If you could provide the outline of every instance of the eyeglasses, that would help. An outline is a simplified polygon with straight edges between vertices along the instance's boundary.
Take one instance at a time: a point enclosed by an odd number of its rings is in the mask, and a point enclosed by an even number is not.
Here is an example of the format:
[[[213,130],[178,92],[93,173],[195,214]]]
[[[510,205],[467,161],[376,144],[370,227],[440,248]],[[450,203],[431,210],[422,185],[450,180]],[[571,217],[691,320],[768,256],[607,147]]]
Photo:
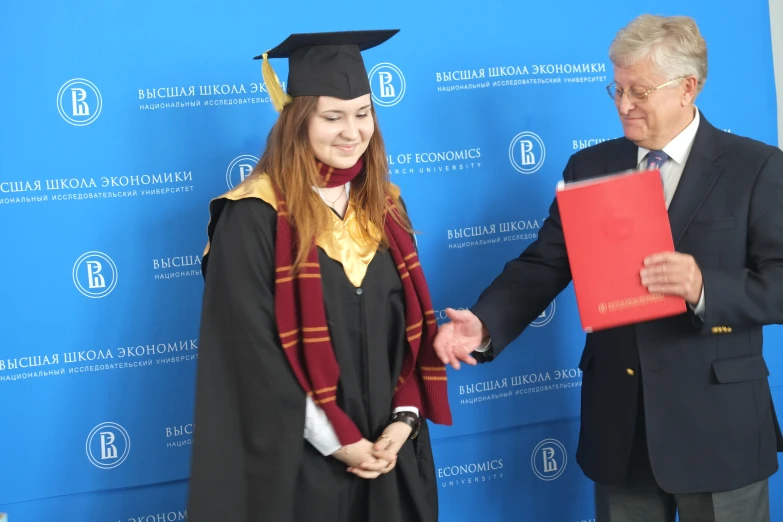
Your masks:
[[[606,87],[609,96],[616,102],[621,102],[624,93],[628,93],[630,99],[634,102],[643,102],[647,100],[648,95],[677,81],[685,79],[687,77],[679,77],[656,87],[645,90],[638,88],[632,88],[627,90],[623,90],[617,87],[614,82]]]

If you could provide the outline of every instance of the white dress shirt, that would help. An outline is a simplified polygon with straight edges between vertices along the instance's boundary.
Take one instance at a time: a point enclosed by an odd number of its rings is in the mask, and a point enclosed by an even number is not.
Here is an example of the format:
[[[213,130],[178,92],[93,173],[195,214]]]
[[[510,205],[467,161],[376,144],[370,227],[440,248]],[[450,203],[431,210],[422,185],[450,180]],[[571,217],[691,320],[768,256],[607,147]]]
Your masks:
[[[698,109],[694,106],[695,116],[692,122],[662,149],[670,158],[660,168],[663,183],[665,202],[668,209],[680,180],[684,167],[692,148],[699,125],[700,117]],[[637,157],[637,170],[644,171],[647,167],[647,155],[651,150],[639,147]],[[704,287],[696,307],[691,307],[698,316],[703,319],[705,304]],[[492,339],[488,337],[476,351],[481,352],[488,351]]]
[[[700,117],[698,109],[694,107],[695,115],[693,121],[661,150],[670,157],[660,168],[663,182],[664,194],[667,209],[668,209],[680,180],[684,167],[692,148],[699,125]],[[637,169],[646,170],[648,149],[639,147],[637,156],[638,162]],[[702,285],[701,295],[696,307],[690,306],[696,314],[703,320],[705,305],[704,289]]]
[[[304,438],[324,456],[331,455],[342,447],[331,423],[321,408],[315,404],[311,397],[307,395],[306,402],[306,414],[305,421]],[[419,415],[419,410],[415,407],[399,407],[394,410],[395,413],[401,411],[410,411]],[[346,183],[346,194],[349,195],[350,183]]]

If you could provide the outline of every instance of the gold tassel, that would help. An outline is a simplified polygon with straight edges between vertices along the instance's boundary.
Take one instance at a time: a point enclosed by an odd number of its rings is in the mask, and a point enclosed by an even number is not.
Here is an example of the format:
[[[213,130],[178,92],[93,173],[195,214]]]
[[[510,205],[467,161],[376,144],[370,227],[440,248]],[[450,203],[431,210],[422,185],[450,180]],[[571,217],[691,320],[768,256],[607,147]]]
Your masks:
[[[284,91],[280,82],[276,74],[270,64],[268,58],[268,54],[264,53],[262,56],[262,74],[271,100],[274,107],[277,112],[281,112],[285,106],[293,99]]]

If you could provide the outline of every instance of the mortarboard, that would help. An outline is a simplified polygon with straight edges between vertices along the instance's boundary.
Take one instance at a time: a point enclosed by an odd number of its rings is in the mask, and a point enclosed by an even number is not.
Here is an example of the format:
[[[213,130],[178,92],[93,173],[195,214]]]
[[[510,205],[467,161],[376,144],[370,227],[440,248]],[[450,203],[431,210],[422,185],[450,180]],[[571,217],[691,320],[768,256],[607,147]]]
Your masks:
[[[276,47],[253,59],[263,59],[262,71],[269,95],[276,110],[280,112],[291,97],[302,96],[329,96],[348,100],[357,98],[371,92],[367,71],[360,52],[380,45],[400,31],[396,30],[377,30],[292,34]],[[287,93],[283,91],[276,74],[269,63],[268,58],[289,58],[289,73],[287,85]]]

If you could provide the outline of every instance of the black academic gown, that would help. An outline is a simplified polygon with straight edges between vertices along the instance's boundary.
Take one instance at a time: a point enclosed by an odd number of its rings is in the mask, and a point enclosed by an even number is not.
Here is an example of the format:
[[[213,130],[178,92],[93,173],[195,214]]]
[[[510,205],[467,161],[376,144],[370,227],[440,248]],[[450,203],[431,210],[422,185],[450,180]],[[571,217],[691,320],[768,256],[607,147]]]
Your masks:
[[[404,443],[395,470],[370,481],[346,472],[346,466],[333,457],[324,457],[304,439],[305,397],[283,353],[275,323],[274,298],[276,211],[261,199],[250,198],[227,202],[214,228],[209,254],[204,260],[205,284],[197,379],[194,438],[188,513],[190,522],[436,522],[438,513],[435,471],[426,421],[417,439]],[[331,259],[319,248],[326,316],[341,374],[337,400],[367,440],[374,441],[382,432],[392,411],[392,395],[407,347],[402,283],[389,252],[378,250],[359,289],[350,284],[341,264]]]

